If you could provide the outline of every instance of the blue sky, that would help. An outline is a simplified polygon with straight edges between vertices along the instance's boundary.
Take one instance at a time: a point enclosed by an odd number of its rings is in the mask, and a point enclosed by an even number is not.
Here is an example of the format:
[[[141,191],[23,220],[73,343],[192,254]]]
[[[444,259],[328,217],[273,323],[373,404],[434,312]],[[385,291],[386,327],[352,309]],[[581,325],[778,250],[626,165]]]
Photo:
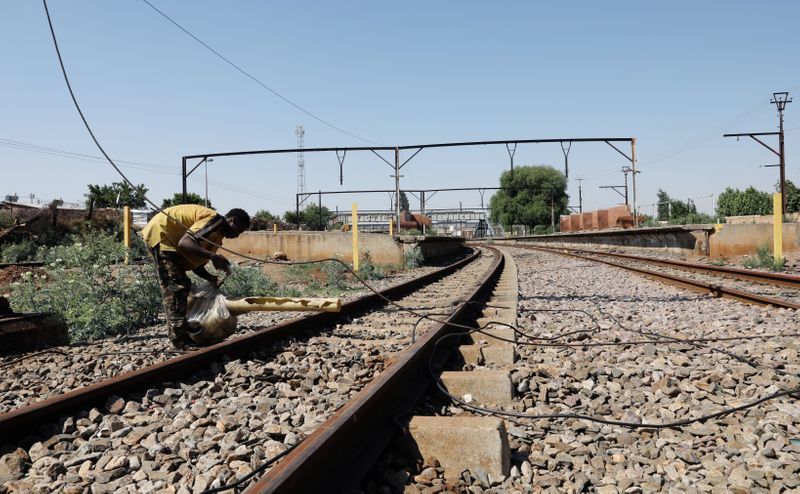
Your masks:
[[[647,214],[660,187],[681,200],[717,194],[727,186],[772,190],[778,169],[758,166],[778,161],[756,142],[721,138],[722,132],[777,131],[777,111],[768,103],[773,91],[800,91],[797,26],[800,3],[788,1],[624,2],[229,2],[152,0],[153,4],[211,46],[288,99],[330,123],[365,140],[390,146],[453,141],[578,137],[637,137],[639,203]],[[179,167],[182,155],[210,152],[296,147],[295,124],[304,124],[306,147],[359,146],[365,142],[333,129],[294,108],[220,60],[139,0],[73,2],[50,0],[49,5],[65,62],[78,99],[98,138],[112,157],[137,163],[122,167],[134,183],[145,183],[155,203],[180,189]],[[58,67],[42,4],[34,0],[4,0],[0,5],[3,76],[0,80],[0,186],[0,193],[80,201],[89,183],[102,184],[120,180],[106,163],[20,149],[19,143],[99,156],[72,105]],[[217,207],[280,212],[295,208],[296,155],[274,157],[216,159],[208,168],[210,201]],[[494,186],[509,160],[504,146],[423,151],[403,169],[402,186],[409,189]],[[612,206],[621,200],[615,193],[597,186],[622,184],[623,159],[605,144],[576,143],[570,151],[570,194],[577,205],[577,177],[583,177],[584,209]],[[370,153],[348,153],[341,187],[335,154],[306,154],[306,190],[393,189],[392,169]],[[563,166],[563,154],[557,143],[519,145],[514,163]],[[800,99],[786,109],[787,178],[800,183],[795,147],[800,140]],[[324,197],[326,207],[348,209],[354,200],[363,208],[388,208],[389,195]],[[480,205],[478,192],[440,193],[427,202],[433,208]],[[188,185],[191,191],[204,194],[203,174],[197,172]],[[710,198],[696,199],[699,210],[708,211]]]

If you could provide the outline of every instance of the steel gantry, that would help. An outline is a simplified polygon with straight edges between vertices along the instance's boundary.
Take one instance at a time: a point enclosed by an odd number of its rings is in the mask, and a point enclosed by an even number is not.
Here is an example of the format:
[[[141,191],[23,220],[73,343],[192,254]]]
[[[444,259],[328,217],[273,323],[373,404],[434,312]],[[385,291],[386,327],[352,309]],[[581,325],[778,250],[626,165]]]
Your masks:
[[[508,151],[511,173],[514,169],[514,155],[518,144],[560,143],[565,161],[565,175],[568,176],[568,157],[572,144],[578,142],[604,142],[626,158],[631,164],[633,179],[633,201],[634,223],[638,226],[636,194],[636,177],[635,138],[626,138],[596,137],[594,138],[559,138],[537,139],[516,139],[481,141],[448,142],[444,143],[407,145],[403,146],[371,146],[279,149],[221,152],[187,155],[182,157],[182,192],[185,201],[187,196],[187,178],[202,164],[207,162],[212,158],[271,154],[331,152],[336,154],[340,172],[339,177],[340,185],[343,184],[343,173],[344,163],[347,152],[371,152],[387,164],[393,168],[395,184],[395,212],[397,224],[400,225],[400,216],[399,201],[401,169],[424,149],[494,145],[504,145]],[[630,156],[613,144],[627,141],[631,147]],[[406,150],[414,150],[413,154],[401,162],[400,152]],[[389,151],[395,154],[392,162],[379,153]],[[188,172],[187,168],[190,160],[200,160]]]

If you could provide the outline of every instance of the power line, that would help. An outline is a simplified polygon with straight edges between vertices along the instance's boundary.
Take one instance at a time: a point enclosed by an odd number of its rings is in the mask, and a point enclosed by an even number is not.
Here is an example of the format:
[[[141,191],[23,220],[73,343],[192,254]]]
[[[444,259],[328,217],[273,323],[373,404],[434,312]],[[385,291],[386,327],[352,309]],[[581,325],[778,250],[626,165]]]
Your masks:
[[[253,81],[268,91],[288,104],[304,113],[323,124],[337,131],[364,142],[377,145],[378,143],[359,136],[343,129],[325,120],[295,103],[272,88],[236,64],[196,36],[174,20],[147,0],[141,0],[147,5],[175,26],[222,60]]]
[[[103,157],[81,153],[8,139],[0,138],[0,147],[4,147],[55,156],[87,162],[107,163]],[[180,172],[172,167],[126,160],[114,159],[120,167],[170,175],[180,175]],[[272,196],[213,179],[208,181],[220,188],[262,199],[272,200],[292,205],[292,200],[277,196]]]

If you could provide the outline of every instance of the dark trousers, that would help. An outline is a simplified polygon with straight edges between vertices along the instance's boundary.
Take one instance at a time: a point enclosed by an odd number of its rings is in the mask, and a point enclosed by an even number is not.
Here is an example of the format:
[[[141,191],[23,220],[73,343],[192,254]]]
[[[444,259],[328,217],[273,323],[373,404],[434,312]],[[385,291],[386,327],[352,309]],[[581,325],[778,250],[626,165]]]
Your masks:
[[[149,249],[156,265],[168,329],[169,338],[174,342],[184,341],[188,338],[186,318],[187,308],[187,299],[191,289],[191,282],[182,266],[181,258],[175,251],[163,251],[157,246]]]

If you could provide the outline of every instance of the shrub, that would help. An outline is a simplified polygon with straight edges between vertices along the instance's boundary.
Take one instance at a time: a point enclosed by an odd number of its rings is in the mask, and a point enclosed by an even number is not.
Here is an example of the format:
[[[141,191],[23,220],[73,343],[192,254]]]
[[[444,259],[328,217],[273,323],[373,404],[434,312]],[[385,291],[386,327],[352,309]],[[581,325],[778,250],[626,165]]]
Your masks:
[[[536,235],[543,235],[550,234],[551,232],[551,226],[547,225],[536,225],[533,229],[533,234]]]
[[[743,265],[748,268],[761,269],[767,269],[776,272],[784,270],[786,261],[786,258],[777,259],[773,256],[770,248],[766,245],[759,248],[755,257],[748,257],[743,261]]]
[[[362,279],[372,280],[376,280],[385,278],[385,273],[383,269],[373,263],[369,251],[365,251],[360,260],[358,274]]]
[[[5,244],[0,251],[0,261],[7,263],[23,262],[24,261],[36,260],[38,256],[39,247],[37,243],[29,239],[24,239],[18,242]]]
[[[228,297],[267,296],[277,296],[281,294],[278,285],[274,282],[258,267],[241,267],[233,265],[231,273],[219,290]]]
[[[424,262],[424,257],[421,250],[420,246],[414,246],[413,248],[408,250],[404,252],[405,264],[406,268],[411,269],[417,268],[421,266]]]
[[[46,275],[35,276],[31,273],[26,273],[21,281],[14,284],[11,296],[12,305],[21,311],[40,312],[52,312],[66,321],[69,328],[70,340],[74,342],[121,334],[156,322],[162,307],[161,300],[153,267],[149,264],[139,266],[119,264],[125,254],[121,244],[104,234],[82,236],[81,241],[69,246],[58,246],[50,249],[44,257],[50,261]]]

